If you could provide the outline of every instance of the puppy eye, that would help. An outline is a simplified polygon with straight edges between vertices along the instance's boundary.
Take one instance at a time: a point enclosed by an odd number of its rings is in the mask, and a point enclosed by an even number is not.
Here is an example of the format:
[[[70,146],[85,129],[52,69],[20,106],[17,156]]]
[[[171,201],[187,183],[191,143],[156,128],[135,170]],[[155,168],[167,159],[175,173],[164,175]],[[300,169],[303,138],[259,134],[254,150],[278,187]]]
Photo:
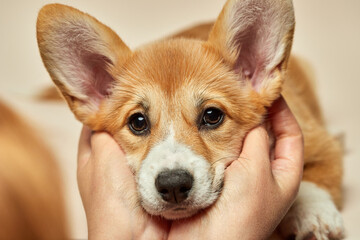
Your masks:
[[[224,113],[219,109],[218,108],[210,107],[205,110],[202,117],[202,125],[209,127],[215,127],[219,126],[222,122],[224,117]]]
[[[146,134],[149,128],[147,118],[141,113],[136,113],[132,115],[131,115],[128,122],[129,129],[136,135],[141,135]]]

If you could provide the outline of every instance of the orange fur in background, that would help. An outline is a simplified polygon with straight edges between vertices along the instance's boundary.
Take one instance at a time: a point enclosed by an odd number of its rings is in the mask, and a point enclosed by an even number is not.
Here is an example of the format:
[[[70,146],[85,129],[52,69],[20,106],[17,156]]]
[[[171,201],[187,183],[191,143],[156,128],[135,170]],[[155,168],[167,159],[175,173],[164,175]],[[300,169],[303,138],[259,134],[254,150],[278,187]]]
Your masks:
[[[65,212],[64,199],[59,170],[54,158],[48,149],[37,136],[37,132],[29,127],[23,120],[3,103],[0,102],[0,227],[0,239],[19,240],[27,239],[32,240],[59,239],[63,240],[68,238]]]

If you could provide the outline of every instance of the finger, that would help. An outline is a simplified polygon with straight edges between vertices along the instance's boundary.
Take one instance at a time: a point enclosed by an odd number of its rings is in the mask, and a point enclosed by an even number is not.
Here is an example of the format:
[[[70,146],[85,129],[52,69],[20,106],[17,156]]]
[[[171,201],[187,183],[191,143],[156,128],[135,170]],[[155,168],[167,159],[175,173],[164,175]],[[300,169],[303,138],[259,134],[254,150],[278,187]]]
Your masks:
[[[225,172],[225,181],[228,181],[227,185],[229,188],[229,183],[237,185],[241,178],[247,176],[251,178],[257,178],[257,176],[267,173],[271,174],[270,162],[269,153],[269,137],[264,127],[260,126],[250,131],[245,138],[243,145],[242,151],[238,159],[232,162]]]
[[[276,139],[277,139],[290,136],[297,136],[302,135],[300,127],[295,117],[292,113],[290,109],[282,96],[276,100],[273,104],[269,110],[269,113],[273,129]]]
[[[89,159],[91,152],[91,138],[92,132],[87,126],[83,126],[82,130],[81,131],[78,147],[78,158],[77,156],[78,163],[78,167],[81,167],[85,165]]]
[[[270,110],[271,120],[272,125],[276,141],[275,150],[275,160],[271,162],[274,177],[280,186],[286,191],[297,187],[302,177],[303,165],[303,138],[301,130],[294,116],[283,98],[281,96],[273,105]]]
[[[267,132],[264,127],[265,126],[259,126],[250,131],[245,138],[243,145],[242,151],[239,158],[239,161],[248,159],[249,160],[255,164],[268,165],[270,161],[269,160],[269,137]]]
[[[92,158],[93,169],[98,176],[107,176],[107,179],[111,179],[111,183],[121,183],[121,188],[128,189],[123,191],[128,191],[132,192],[136,187],[135,179],[132,171],[128,164],[125,154],[119,145],[114,139],[111,135],[105,132],[97,132],[91,136]]]
[[[105,132],[99,132],[94,134],[93,134],[91,138],[91,145],[92,151],[94,155],[94,161],[103,161],[103,159],[107,159],[111,160],[115,159],[119,160],[125,159],[125,155],[118,143],[117,143],[111,135]],[[126,161],[122,161],[120,162],[124,162]]]

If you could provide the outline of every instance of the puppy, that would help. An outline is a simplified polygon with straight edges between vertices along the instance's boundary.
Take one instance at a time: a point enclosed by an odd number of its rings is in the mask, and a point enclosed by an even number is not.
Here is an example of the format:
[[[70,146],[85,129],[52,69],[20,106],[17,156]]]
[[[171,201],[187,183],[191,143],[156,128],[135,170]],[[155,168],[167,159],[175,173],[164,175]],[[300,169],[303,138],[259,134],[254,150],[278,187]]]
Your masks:
[[[73,8],[57,4],[45,6],[39,13],[37,25],[37,36],[40,52],[46,68],[78,120],[96,131],[107,131],[116,139],[126,153],[128,162],[136,177],[140,204],[149,214],[162,216],[168,219],[176,219],[188,217],[214,203],[222,191],[224,172],[224,165],[238,157],[245,134],[266,120],[267,109],[280,95],[284,95],[302,128],[305,140],[305,161],[304,174],[297,200],[279,227],[282,236],[287,237],[296,235],[296,239],[304,239],[313,236],[319,239],[341,239],[343,235],[342,219],[337,209],[341,204],[341,183],[342,175],[341,150],[335,139],[327,133],[310,81],[295,59],[289,61],[295,24],[292,1],[288,0],[228,0],[209,34],[201,33],[202,39],[178,37],[162,40],[132,51],[124,43],[112,30],[92,17]]]

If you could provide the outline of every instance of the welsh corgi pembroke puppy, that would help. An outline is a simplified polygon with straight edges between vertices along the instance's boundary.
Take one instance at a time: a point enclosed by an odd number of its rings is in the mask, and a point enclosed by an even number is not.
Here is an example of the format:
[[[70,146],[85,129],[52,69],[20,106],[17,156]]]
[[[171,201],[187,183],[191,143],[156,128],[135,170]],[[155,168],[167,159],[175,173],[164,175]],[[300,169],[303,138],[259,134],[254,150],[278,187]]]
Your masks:
[[[131,51],[114,31],[87,14],[67,6],[56,4],[44,6],[39,14],[37,24],[37,39],[42,59],[52,79],[59,89],[78,120],[95,131],[105,131],[111,134],[121,146],[136,177],[139,203],[150,215],[160,215],[168,219],[178,219],[191,216],[214,203],[222,190],[225,165],[239,156],[242,141],[247,132],[265,121],[268,107],[282,94],[286,99],[302,128],[305,140],[305,162],[303,178],[297,199],[278,228],[284,237],[296,235],[296,239],[304,239],[312,236],[318,239],[343,239],[342,217],[337,209],[341,206],[342,152],[340,146],[326,130],[311,82],[296,59],[290,58],[295,23],[292,0],[228,0],[205,41],[183,37],[164,39]]]

